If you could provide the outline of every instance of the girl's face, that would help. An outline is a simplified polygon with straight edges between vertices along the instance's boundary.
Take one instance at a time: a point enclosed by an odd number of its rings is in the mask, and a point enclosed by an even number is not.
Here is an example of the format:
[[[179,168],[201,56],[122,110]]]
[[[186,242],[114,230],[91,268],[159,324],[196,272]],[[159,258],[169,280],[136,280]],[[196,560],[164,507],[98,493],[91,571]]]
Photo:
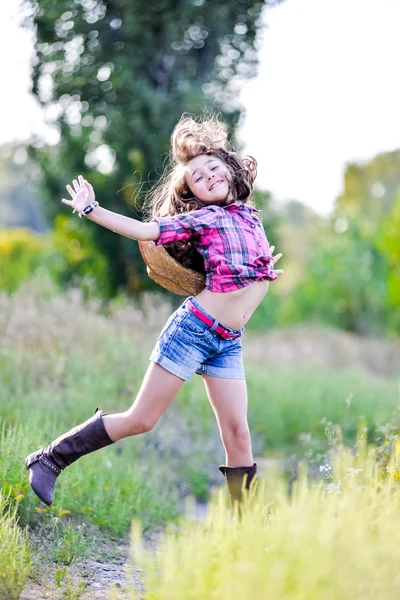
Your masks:
[[[231,175],[225,163],[211,154],[202,154],[192,159],[187,165],[185,169],[185,179],[187,184],[194,196],[203,202],[212,204],[213,203],[231,199],[232,195],[230,191],[230,187]]]

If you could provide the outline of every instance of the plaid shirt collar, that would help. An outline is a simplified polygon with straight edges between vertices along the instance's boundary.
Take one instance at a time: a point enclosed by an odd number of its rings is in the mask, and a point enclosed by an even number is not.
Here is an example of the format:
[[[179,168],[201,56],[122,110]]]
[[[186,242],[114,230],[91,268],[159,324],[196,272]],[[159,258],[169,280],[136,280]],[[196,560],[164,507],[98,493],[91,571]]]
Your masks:
[[[233,203],[222,205],[220,207],[226,210],[247,210],[253,212],[262,212],[262,210],[256,208],[250,205],[244,203],[238,202],[233,202]]]

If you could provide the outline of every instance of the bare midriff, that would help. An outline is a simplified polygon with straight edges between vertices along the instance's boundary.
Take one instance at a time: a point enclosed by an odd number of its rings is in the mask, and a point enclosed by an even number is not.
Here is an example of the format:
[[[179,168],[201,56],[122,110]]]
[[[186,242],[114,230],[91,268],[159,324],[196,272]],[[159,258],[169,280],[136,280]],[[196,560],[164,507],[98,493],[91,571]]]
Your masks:
[[[204,309],[222,324],[232,329],[237,330],[244,327],[267,293],[269,285],[269,281],[257,281],[246,287],[230,292],[221,293],[212,291],[205,289],[195,296],[196,299]]]

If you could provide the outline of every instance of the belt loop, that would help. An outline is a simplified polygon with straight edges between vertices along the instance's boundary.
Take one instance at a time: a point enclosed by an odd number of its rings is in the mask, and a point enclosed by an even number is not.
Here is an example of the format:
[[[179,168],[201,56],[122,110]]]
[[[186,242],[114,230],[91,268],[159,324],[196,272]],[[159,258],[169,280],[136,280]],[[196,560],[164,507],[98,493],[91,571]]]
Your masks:
[[[214,322],[212,326],[210,327],[210,331],[215,331],[215,330],[218,326],[218,321],[216,320],[214,320]]]

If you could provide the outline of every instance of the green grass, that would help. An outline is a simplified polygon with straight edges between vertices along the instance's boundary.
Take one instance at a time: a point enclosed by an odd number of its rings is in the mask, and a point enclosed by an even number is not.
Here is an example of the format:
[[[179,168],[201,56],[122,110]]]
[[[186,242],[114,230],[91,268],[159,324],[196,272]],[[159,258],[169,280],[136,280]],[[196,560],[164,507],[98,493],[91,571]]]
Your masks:
[[[84,524],[76,527],[76,529],[69,520],[67,524],[55,528],[55,534],[54,539],[55,545],[53,557],[53,561],[58,564],[69,565],[78,557],[83,556],[87,553],[89,543],[89,539],[86,539],[84,534],[85,530]]]
[[[289,498],[285,482],[277,475],[261,481],[257,491],[253,490],[240,520],[227,510],[221,493],[213,499],[206,521],[198,523],[183,519],[178,530],[168,530],[163,537],[157,554],[146,553],[141,547],[140,524],[134,522],[131,535],[133,560],[144,570],[146,592],[144,596],[132,592],[134,598],[149,600],[174,600],[179,597],[188,600],[229,600],[236,597],[245,600],[257,598],[301,600],[366,600],[398,600],[400,589],[398,562],[400,505],[399,470],[399,454],[395,454],[383,476],[373,448],[368,451],[363,443],[356,455],[342,448],[333,458],[333,476],[310,485],[304,469]]]
[[[191,494],[205,500],[212,486],[224,484],[217,467],[224,459],[224,452],[213,412],[207,400],[201,377],[195,376],[188,382],[152,432],[126,440],[83,458],[65,471],[57,481],[55,501],[51,509],[42,509],[30,489],[24,464],[25,456],[91,416],[98,405],[106,412],[125,411],[134,400],[148,365],[148,356],[170,309],[156,299],[146,300],[142,307],[130,306],[120,301],[107,307],[106,312],[96,303],[85,304],[73,290],[62,296],[50,287],[33,283],[10,296],[0,296],[0,430],[1,437],[0,474],[4,492],[18,507],[18,514],[24,523],[36,524],[39,519],[50,519],[69,512],[119,534],[127,531],[132,518],[140,518],[145,528],[168,522],[177,516],[176,505],[178,497]],[[262,367],[246,363],[249,398],[249,420],[255,456],[310,453],[310,448],[322,454],[327,446],[326,430],[331,422],[341,425],[345,443],[352,443],[361,416],[369,429],[369,441],[384,437],[383,428],[399,404],[399,385],[396,379],[374,379],[360,372]],[[308,439],[306,448],[300,439]]]
[[[356,435],[359,419],[363,417],[368,428],[370,441],[374,440],[380,427],[387,423],[393,413],[400,404],[400,388],[398,379],[376,379],[360,372],[349,370],[296,369],[292,368],[274,369],[262,369],[248,365],[247,371],[249,395],[249,420],[253,430],[262,443],[262,450],[265,452],[299,448],[299,437],[301,433],[311,434],[312,438],[325,443],[325,421],[340,424],[345,442],[349,445]]]
[[[132,517],[140,515],[147,527],[173,518],[178,491],[206,498],[210,484],[222,483],[216,467],[224,457],[215,418],[206,398],[201,378],[195,377],[185,385],[175,403],[161,419],[155,430],[146,435],[128,439],[118,444],[83,458],[64,472],[57,482],[55,505],[50,510],[55,513],[64,509],[89,515],[95,524],[107,526],[120,533],[127,529]],[[23,462],[26,455],[89,417],[98,404],[107,412],[126,409],[132,401],[132,391],[137,389],[146,366],[128,345],[115,342],[120,352],[108,353],[110,338],[107,345],[99,343],[100,352],[94,357],[86,355],[86,348],[71,348],[64,371],[57,371],[58,356],[27,354],[21,351],[2,358],[3,384],[1,410],[3,438],[0,460],[0,476],[11,496],[25,495],[19,507],[22,515],[32,515],[35,499],[30,492]],[[318,448],[326,448],[326,440],[324,419],[341,425],[346,444],[354,438],[359,418],[364,417],[372,440],[379,432],[379,426],[387,423],[399,402],[397,381],[393,380],[373,380],[359,373],[309,371],[292,369],[270,370],[247,365],[249,400],[249,422],[253,437],[254,452],[258,456],[302,451],[300,436],[306,432]],[[130,363],[140,364],[137,371],[127,375]]]
[[[0,599],[17,600],[26,582],[31,570],[32,562],[31,549],[27,533],[19,527],[16,515],[16,507],[12,508],[8,499],[4,495],[0,493]]]
[[[148,357],[168,310],[159,306],[156,300],[146,304],[145,311],[122,304],[110,305],[106,316],[99,306],[86,305],[74,294],[60,296],[51,290],[34,287],[3,298],[0,322],[3,344],[0,348],[0,419],[3,451],[0,457],[0,478],[11,499],[19,497],[19,515],[29,522],[34,522],[38,500],[30,491],[23,462],[26,455],[92,415],[97,405],[106,412],[122,411],[131,406],[148,365]],[[224,483],[217,467],[224,459],[224,453],[214,415],[206,397],[201,377],[194,376],[182,389],[179,395],[152,432],[126,440],[83,458],[64,472],[57,482],[55,501],[49,512],[55,515],[66,510],[87,516],[93,523],[110,528],[117,533],[126,532],[132,517],[141,517],[145,528],[174,519],[177,496],[189,494],[206,499],[211,486]],[[331,421],[341,426],[346,444],[354,438],[359,419],[363,416],[372,442],[399,404],[399,385],[396,379],[373,379],[359,372],[262,367],[246,363],[249,400],[249,420],[255,455],[304,453],[301,438],[312,438],[308,445],[323,451],[326,446],[326,429]]]

